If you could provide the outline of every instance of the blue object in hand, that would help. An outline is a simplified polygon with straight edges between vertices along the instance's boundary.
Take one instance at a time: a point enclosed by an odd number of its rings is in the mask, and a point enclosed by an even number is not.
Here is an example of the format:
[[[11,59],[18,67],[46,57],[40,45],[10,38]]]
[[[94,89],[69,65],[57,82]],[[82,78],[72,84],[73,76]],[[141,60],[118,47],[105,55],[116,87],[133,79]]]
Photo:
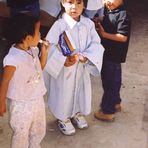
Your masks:
[[[59,45],[61,49],[62,53],[64,56],[68,56],[71,55],[72,52],[69,48],[64,38],[64,34],[62,33],[59,37]]]

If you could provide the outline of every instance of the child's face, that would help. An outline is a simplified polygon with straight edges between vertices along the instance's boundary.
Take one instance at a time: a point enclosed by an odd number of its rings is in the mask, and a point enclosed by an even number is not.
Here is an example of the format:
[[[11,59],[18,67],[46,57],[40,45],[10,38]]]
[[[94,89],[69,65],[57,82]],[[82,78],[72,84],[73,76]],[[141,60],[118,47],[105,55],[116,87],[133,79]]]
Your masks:
[[[37,22],[35,25],[35,32],[33,36],[30,36],[29,43],[30,45],[28,46],[33,47],[37,46],[40,39],[40,22]]]
[[[65,12],[70,16],[77,21],[79,20],[80,16],[82,13],[84,6],[83,0],[63,0],[62,3],[63,7],[65,8]]]
[[[106,9],[112,10],[119,7],[121,4],[122,6],[123,0],[104,0],[105,6],[108,8]]]

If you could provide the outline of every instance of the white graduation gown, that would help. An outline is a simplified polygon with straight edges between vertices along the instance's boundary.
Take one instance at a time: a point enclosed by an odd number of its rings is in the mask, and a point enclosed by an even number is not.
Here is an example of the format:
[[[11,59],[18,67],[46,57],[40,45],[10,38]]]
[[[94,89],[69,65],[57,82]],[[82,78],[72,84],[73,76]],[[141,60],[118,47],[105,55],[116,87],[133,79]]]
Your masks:
[[[100,43],[100,39],[95,29],[94,23],[89,19],[81,15],[80,21],[78,23],[65,13],[64,13],[61,19],[57,20],[51,28],[46,37],[46,38],[51,44],[50,50],[47,63],[43,72],[46,73],[45,81],[48,85],[48,105],[51,111],[55,117],[61,120],[65,120],[69,117],[73,117],[78,111],[85,115],[89,114],[91,110],[91,98],[92,96],[91,91],[91,87],[90,74],[96,75],[100,72],[102,65],[102,60],[104,49]],[[61,52],[57,45],[59,39],[59,35],[65,31],[63,30],[68,30],[72,37],[76,46],[76,50],[75,53],[80,53],[89,59],[87,63],[83,64],[79,61],[72,66],[66,68],[64,65],[66,58]]]

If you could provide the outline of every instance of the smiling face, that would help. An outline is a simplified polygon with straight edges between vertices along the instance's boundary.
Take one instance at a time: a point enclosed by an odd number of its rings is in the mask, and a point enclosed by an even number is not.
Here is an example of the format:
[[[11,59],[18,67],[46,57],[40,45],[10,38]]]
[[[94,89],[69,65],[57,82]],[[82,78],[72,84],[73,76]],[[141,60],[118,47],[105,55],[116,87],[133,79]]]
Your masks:
[[[70,16],[77,21],[79,20],[80,16],[82,13],[84,6],[83,0],[63,0],[62,3],[63,7],[65,8],[65,12]]]
[[[121,5],[123,4],[123,0],[104,0],[105,6],[108,8],[106,9],[112,10],[117,8]]]

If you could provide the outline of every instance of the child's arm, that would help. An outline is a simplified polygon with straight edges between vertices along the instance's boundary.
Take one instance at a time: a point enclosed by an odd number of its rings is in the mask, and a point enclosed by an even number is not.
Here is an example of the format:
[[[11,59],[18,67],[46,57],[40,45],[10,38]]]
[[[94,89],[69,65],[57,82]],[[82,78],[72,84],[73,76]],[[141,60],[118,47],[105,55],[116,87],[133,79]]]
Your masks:
[[[6,97],[9,83],[16,69],[14,66],[8,66],[4,67],[3,77],[0,85],[0,116],[4,116],[3,115],[6,111]]]
[[[48,50],[50,45],[47,41],[43,41],[42,45],[41,46],[41,53],[40,58],[41,68],[43,69],[45,66],[47,61],[48,55],[48,51],[50,50]],[[45,42],[45,43],[44,44],[44,42]]]
[[[101,37],[107,39],[120,42],[126,42],[128,38],[128,37],[119,33],[115,34],[105,32],[104,28],[102,26],[99,22],[97,26],[97,31]]]

